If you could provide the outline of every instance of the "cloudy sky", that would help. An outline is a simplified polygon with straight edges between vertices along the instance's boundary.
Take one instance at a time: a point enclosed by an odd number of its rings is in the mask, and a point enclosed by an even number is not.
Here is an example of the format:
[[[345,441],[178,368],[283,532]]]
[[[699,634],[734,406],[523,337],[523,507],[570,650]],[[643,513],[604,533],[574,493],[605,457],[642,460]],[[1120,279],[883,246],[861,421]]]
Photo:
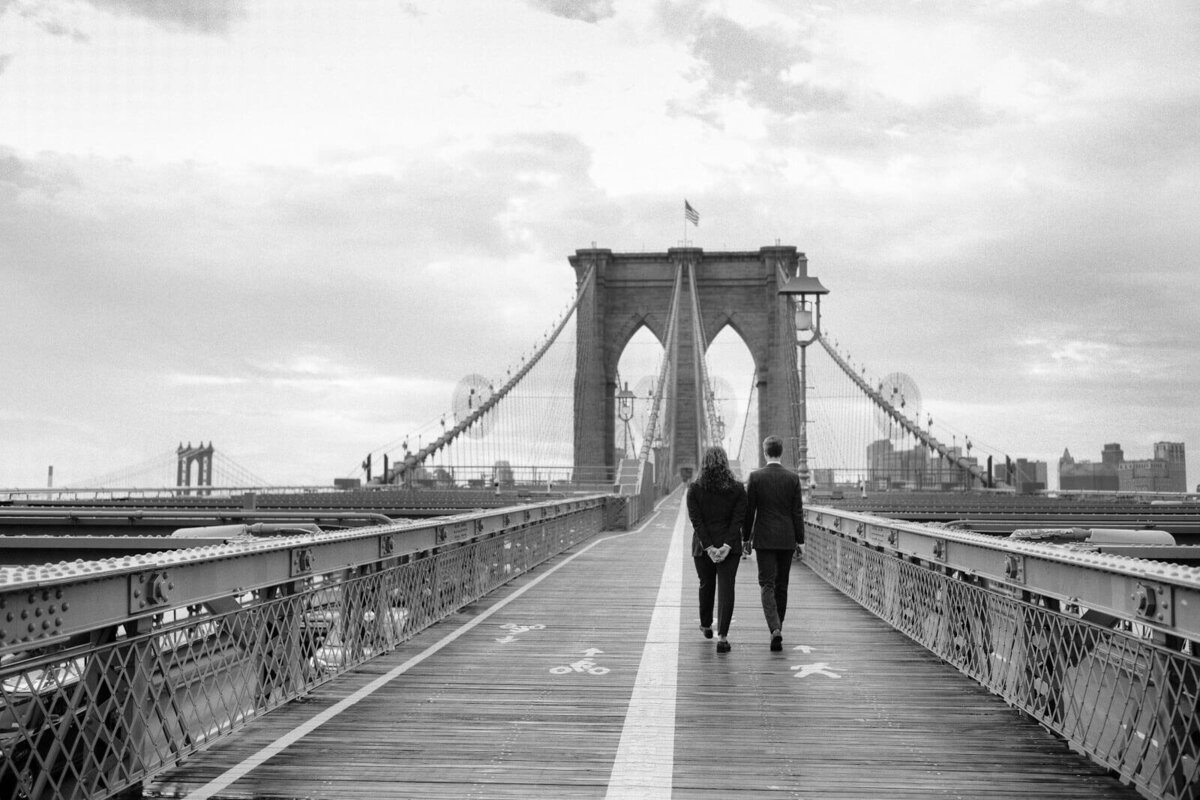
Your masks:
[[[239,464],[274,483],[321,483],[352,472],[363,454],[436,418],[461,375],[496,372],[544,332],[574,291],[567,255],[593,242],[620,252],[678,245],[682,197],[702,214],[693,242],[708,250],[756,249],[777,240],[800,247],[831,294],[823,305],[826,327],[872,374],[908,373],[938,419],[1001,452],[1056,462],[1063,449],[1096,460],[1104,442],[1121,442],[1128,458],[1148,457],[1154,440],[1186,442],[1189,484],[1200,482],[1200,135],[1200,5],[1187,2],[1016,0],[808,3],[791,0],[345,0],[341,2],[230,0],[0,0],[0,486],[44,486],[51,463],[58,486],[169,454],[180,441],[211,440]]]

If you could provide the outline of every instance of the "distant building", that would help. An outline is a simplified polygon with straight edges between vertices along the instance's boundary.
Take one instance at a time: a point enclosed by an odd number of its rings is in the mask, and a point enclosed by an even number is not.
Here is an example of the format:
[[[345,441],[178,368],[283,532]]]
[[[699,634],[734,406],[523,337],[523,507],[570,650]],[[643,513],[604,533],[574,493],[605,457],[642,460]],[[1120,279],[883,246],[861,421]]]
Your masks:
[[[1186,492],[1185,449],[1183,442],[1156,442],[1153,446],[1154,457],[1149,459],[1126,460],[1121,446],[1116,443],[1104,444],[1101,462],[1076,461],[1066,449],[1059,463],[1059,488],[1064,490],[1119,491],[1144,492]]]
[[[1153,446],[1153,457],[1149,459],[1128,461],[1123,463],[1119,475],[1121,479],[1121,489],[1125,491],[1169,492],[1186,492],[1185,448],[1183,443],[1175,442],[1155,442]]]
[[[1104,444],[1101,456],[1101,461],[1104,465],[1116,468],[1124,461],[1124,453],[1119,443]]]
[[[1005,485],[1009,486],[1019,493],[1032,493],[1046,490],[1048,480],[1048,464],[1043,461],[1033,461],[1023,458],[1012,460],[1012,475],[1008,471],[1008,462],[992,464],[992,476],[996,486]]]
[[[1019,457],[1015,462],[1015,488],[1018,493],[1030,493],[1043,491],[1047,488],[1048,466],[1045,461],[1032,461]]]
[[[1068,449],[1064,449],[1064,453],[1059,462],[1059,489],[1066,491],[1117,491],[1119,487],[1116,464],[1097,463],[1086,460],[1076,461],[1071,455]],[[1106,446],[1106,452],[1112,452],[1107,449],[1111,446]],[[1117,445],[1117,453],[1121,452]]]
[[[1167,461],[1172,483],[1178,486],[1169,491],[1187,492],[1185,444],[1181,442],[1157,442],[1153,444],[1154,459]]]
[[[867,457],[869,468],[868,487],[877,490],[890,489],[950,489],[969,485],[970,479],[962,469],[955,465],[959,459],[968,464],[977,464],[977,459],[963,457],[960,447],[947,448],[948,457],[932,456],[923,445],[905,450],[897,449],[890,440],[882,439],[868,444]]]

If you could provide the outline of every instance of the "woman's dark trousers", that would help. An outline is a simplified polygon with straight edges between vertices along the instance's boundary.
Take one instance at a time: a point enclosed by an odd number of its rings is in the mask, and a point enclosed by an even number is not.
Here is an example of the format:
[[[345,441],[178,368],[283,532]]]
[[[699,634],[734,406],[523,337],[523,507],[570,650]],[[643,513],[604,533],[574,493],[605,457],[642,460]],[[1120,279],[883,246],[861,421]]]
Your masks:
[[[714,563],[707,555],[693,556],[699,580],[699,601],[700,623],[703,627],[711,627],[713,623],[714,594],[718,599],[717,618],[717,632],[719,636],[727,636],[733,613],[734,603],[735,580],[741,556],[731,552],[721,563]]]

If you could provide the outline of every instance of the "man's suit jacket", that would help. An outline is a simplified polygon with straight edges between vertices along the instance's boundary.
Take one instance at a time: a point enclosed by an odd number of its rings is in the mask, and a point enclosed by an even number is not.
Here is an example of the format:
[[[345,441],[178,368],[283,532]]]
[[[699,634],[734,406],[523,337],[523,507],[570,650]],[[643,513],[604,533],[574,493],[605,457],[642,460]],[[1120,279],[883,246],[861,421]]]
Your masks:
[[[748,480],[746,523],[746,529],[755,549],[791,549],[804,542],[802,491],[798,475],[778,463],[771,463],[766,466],[752,472]]]

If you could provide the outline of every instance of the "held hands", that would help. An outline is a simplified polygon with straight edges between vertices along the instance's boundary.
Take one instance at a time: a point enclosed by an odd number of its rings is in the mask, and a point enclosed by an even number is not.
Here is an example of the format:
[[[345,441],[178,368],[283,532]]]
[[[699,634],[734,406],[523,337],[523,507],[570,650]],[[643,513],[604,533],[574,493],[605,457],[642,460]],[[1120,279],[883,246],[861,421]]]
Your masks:
[[[731,550],[731,548],[727,543],[719,547],[713,546],[706,548],[706,552],[711,560],[715,563],[719,563],[724,560]]]

